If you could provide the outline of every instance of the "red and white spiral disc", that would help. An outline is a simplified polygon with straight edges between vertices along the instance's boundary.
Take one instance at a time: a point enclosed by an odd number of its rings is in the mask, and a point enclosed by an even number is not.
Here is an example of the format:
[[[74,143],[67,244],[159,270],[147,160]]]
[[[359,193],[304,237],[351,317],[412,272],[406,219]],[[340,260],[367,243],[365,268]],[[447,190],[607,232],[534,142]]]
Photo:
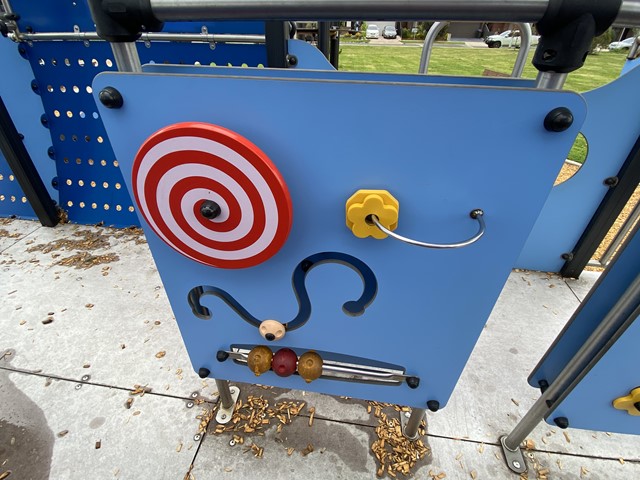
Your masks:
[[[286,184],[276,167],[260,149],[241,135],[219,126],[203,123],[188,122],[172,125],[155,133],[144,142],[135,158],[132,173],[134,196],[141,213],[154,232],[170,246],[185,256],[207,265],[223,268],[245,268],[257,265],[272,257],[285,243],[292,224],[292,204]],[[221,214],[212,220],[202,217],[200,207],[205,200],[215,201],[221,208]]]

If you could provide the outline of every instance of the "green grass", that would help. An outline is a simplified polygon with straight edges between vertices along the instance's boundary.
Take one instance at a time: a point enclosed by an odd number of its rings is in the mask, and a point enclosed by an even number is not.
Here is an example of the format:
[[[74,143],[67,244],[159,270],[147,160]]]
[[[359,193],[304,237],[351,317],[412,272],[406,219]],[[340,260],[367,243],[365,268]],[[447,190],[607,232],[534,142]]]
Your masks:
[[[480,76],[487,69],[510,74],[518,51],[512,49],[466,48],[434,48],[429,67],[429,74]],[[355,46],[341,45],[340,70],[357,71],[403,73],[417,73],[421,54],[421,48],[411,47],[393,47]],[[588,57],[584,67],[570,74],[565,85],[566,89],[581,92],[593,89],[617,78],[625,60],[625,55],[611,52],[603,52]],[[532,51],[523,74],[523,78],[536,78],[537,70],[531,65]]]

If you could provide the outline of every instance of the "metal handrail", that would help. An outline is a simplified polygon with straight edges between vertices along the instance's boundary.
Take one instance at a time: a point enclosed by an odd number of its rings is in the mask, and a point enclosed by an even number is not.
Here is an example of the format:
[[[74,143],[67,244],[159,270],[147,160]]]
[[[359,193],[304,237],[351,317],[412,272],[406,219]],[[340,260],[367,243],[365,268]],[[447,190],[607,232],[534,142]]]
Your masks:
[[[518,25],[522,33],[520,49],[511,74],[512,78],[520,78],[522,74],[531,48],[532,36],[531,24],[519,22]],[[437,36],[440,32],[449,22],[436,22],[431,27],[427,33],[423,47],[418,73],[423,74],[427,74],[431,55],[431,51],[435,42]]]
[[[534,23],[542,19],[550,3],[549,0],[479,0],[420,0],[402,1],[380,0],[186,0],[149,0],[154,17],[161,21],[218,20],[231,20],[241,18],[245,20],[288,20],[298,18],[312,18],[318,20],[349,20],[353,18],[372,19],[402,20],[469,21],[523,22]],[[640,0],[624,0],[614,23],[617,26],[633,26],[640,25]]]

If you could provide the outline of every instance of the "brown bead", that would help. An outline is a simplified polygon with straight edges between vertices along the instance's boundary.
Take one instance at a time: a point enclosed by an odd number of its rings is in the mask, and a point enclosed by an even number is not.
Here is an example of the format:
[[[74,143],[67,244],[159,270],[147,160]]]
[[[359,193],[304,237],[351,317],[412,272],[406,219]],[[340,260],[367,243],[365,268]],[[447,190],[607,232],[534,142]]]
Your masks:
[[[248,366],[255,375],[258,376],[270,370],[273,353],[267,346],[256,346],[249,353],[247,362]]]
[[[298,372],[303,379],[308,383],[318,378],[322,375],[323,361],[320,355],[314,351],[308,351],[300,356],[298,362]]]

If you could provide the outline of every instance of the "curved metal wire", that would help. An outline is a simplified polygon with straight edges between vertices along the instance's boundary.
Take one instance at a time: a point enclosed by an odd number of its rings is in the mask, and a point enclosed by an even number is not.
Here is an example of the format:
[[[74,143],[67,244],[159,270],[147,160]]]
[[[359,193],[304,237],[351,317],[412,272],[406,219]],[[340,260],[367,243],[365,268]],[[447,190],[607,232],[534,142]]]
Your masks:
[[[475,209],[470,212],[470,217],[478,221],[479,225],[479,230],[474,236],[461,242],[446,244],[437,244],[417,241],[397,234],[380,224],[378,217],[375,215],[369,215],[367,218],[371,220],[372,223],[384,233],[396,239],[408,244],[420,247],[439,249],[449,249],[465,247],[476,242],[484,235],[486,227],[485,222],[483,217],[484,213],[481,209]]]

